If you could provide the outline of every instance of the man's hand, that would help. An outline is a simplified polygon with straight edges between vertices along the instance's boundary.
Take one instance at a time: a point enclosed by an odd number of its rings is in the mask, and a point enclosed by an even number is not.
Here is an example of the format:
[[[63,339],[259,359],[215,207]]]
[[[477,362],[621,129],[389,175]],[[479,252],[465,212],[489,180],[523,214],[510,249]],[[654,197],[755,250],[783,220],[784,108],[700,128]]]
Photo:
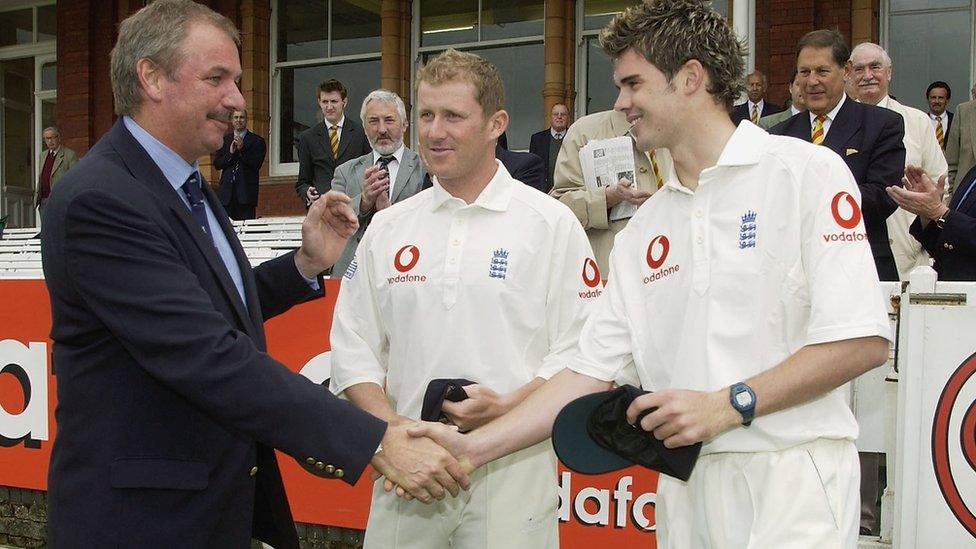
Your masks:
[[[311,204],[320,198],[320,195],[317,189],[314,185],[310,185],[306,191],[306,202],[309,207],[311,207]]]
[[[358,221],[353,211],[348,205],[349,197],[337,191],[330,191],[320,199],[312,203],[302,226],[302,244],[295,256],[296,265],[301,274],[307,278],[312,278],[334,264],[345,247],[348,237],[355,233],[358,227]]]
[[[942,201],[947,175],[942,175],[936,184],[921,168],[914,166],[906,166],[904,176],[902,180],[904,188],[897,186],[889,186],[886,190],[890,197],[902,208],[922,218],[923,225],[934,219],[940,218],[948,209]]]
[[[460,488],[469,489],[469,479],[467,473],[455,458],[431,439],[420,436],[408,435],[408,429],[417,424],[404,423],[396,425],[389,425],[381,443],[382,449],[373,458],[371,463],[386,479],[388,492],[395,484],[398,489],[398,494],[429,503],[436,499],[443,499],[448,492],[453,496],[457,496]]]
[[[633,186],[631,181],[626,178],[620,178],[618,182],[605,188],[606,198],[608,208],[612,207],[624,201],[639,206],[651,196],[650,192],[637,189]]]
[[[229,148],[230,153],[234,154],[233,153],[241,149],[243,141],[241,137],[235,134]]]
[[[730,405],[727,388],[716,392],[704,392],[675,389],[669,389],[647,394],[634,399],[627,411],[627,421],[634,424],[641,412],[650,408],[658,408],[641,419],[640,427],[664,442],[667,449],[686,446],[713,438],[741,424],[741,415]]]
[[[377,207],[377,200],[384,195],[388,197],[389,189],[389,175],[387,171],[380,169],[378,166],[374,165],[366,168],[364,172],[364,178],[362,186],[363,190],[361,197],[360,208],[360,212],[364,214],[372,209],[376,205],[378,210],[383,208]],[[387,197],[387,206],[389,202]]]
[[[482,385],[474,384],[465,386],[464,390],[469,397],[461,402],[444,401],[442,407],[443,411],[459,429],[462,432],[467,432],[475,429],[504,414],[514,406],[515,402],[506,395],[502,395]]]

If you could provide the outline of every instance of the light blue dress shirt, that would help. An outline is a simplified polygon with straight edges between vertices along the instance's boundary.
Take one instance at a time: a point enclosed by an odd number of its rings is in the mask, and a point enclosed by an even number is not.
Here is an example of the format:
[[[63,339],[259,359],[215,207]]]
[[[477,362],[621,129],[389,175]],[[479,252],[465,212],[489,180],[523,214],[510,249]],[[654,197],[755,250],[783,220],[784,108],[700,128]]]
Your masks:
[[[154,161],[189,211],[190,205],[181,187],[193,172],[198,172],[198,163],[189,164],[181,157],[150,134],[129,117],[125,115],[123,122],[128,130]],[[223,262],[234,283],[242,302],[247,308],[247,302],[244,296],[242,275],[232,249],[208,202],[205,199],[204,204],[214,243]],[[201,175],[197,175],[200,182],[204,181]]]

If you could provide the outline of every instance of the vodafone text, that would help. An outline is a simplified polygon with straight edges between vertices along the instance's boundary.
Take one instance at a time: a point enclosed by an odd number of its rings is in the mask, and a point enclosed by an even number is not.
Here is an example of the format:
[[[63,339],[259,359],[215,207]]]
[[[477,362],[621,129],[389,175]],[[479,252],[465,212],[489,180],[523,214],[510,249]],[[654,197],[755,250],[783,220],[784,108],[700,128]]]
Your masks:
[[[849,242],[862,241],[868,239],[865,232],[848,231],[850,232],[843,232],[823,234],[822,237],[825,242]]]
[[[676,273],[680,270],[680,265],[676,264],[667,268],[663,268],[652,272],[649,276],[644,277],[643,282],[646,285],[662,279]]]
[[[628,519],[632,519],[634,526],[642,531],[653,532],[657,526],[650,521],[648,507],[656,505],[656,492],[646,492],[635,496],[631,491],[634,478],[628,475],[620,477],[612,493],[607,489],[600,489],[592,487],[585,487],[579,490],[574,497],[571,485],[573,474],[567,471],[561,472],[558,493],[560,502],[558,512],[560,522],[569,522],[571,512],[582,525],[611,526],[611,505],[613,509],[613,527],[624,528],[628,525]],[[586,478],[586,476],[578,476],[577,478]]]

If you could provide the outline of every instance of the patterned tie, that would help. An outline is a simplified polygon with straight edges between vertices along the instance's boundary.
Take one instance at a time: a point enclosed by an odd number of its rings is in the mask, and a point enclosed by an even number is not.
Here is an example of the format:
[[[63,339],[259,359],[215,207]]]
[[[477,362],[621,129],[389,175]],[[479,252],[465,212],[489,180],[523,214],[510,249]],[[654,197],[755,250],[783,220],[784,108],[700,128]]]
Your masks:
[[[387,177],[390,177],[389,164],[396,158],[392,155],[381,155],[376,164],[380,170],[383,170],[387,172]],[[391,179],[389,189],[389,194],[392,199],[393,187],[393,182]]]
[[[935,135],[940,147],[944,149],[945,148],[944,137],[944,130],[941,118],[941,115],[937,119],[937,123],[935,129]]]
[[[826,115],[820,115],[815,118],[815,124],[812,132],[811,139],[812,143],[818,145],[822,144],[824,140],[825,136],[824,126],[823,125],[827,118]]]
[[[664,182],[656,159],[655,149],[651,149],[649,152],[649,157],[651,161],[652,167],[655,177],[656,182],[656,186],[659,190],[663,186]]]
[[[191,212],[212,244],[215,246],[204,203],[204,198],[196,171],[195,170],[181,187],[190,205]]]
[[[338,127],[337,125],[330,125],[330,143],[332,152],[335,159],[337,159],[338,155],[339,136],[337,131]]]
[[[756,104],[753,104],[751,114],[751,122],[754,124],[758,124],[759,117],[758,108]]]

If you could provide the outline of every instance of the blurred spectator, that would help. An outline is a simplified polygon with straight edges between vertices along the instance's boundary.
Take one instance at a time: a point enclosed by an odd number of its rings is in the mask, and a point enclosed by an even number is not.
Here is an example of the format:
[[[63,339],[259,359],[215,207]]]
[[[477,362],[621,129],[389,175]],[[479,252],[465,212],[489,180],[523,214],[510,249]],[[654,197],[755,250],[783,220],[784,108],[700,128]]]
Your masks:
[[[247,129],[247,110],[233,111],[232,118],[233,132],[225,136],[222,147],[215,153],[213,164],[215,168],[221,170],[220,183],[218,194],[221,202],[230,218],[235,220],[254,219],[259,191],[259,173],[266,154],[266,143],[263,138]]]

